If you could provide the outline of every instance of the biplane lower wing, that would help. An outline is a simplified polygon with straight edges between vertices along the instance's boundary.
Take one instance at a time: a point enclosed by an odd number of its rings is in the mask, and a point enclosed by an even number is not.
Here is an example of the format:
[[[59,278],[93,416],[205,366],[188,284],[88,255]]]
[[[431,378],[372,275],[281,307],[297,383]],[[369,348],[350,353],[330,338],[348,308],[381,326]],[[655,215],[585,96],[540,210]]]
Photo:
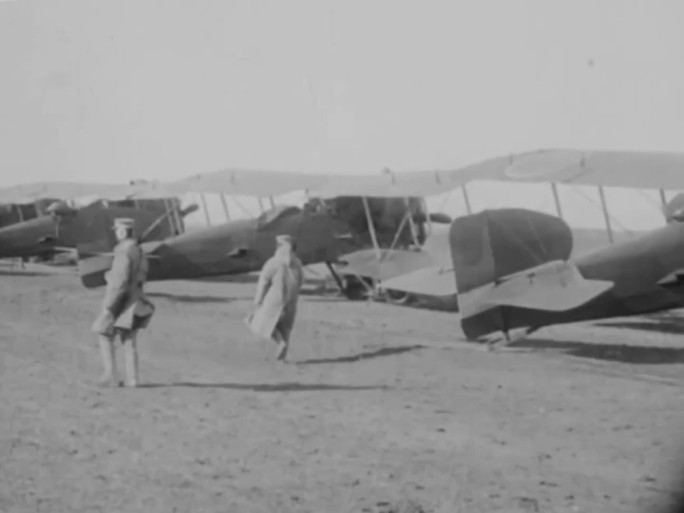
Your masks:
[[[378,255],[374,249],[366,249],[353,252],[341,257],[338,262],[337,272],[341,275],[349,275],[366,277],[380,282],[435,265],[434,256],[425,251],[381,249]]]
[[[419,295],[444,297],[457,294],[457,288],[453,268],[438,265],[428,267],[404,274],[384,281],[382,285],[384,289],[400,291]]]

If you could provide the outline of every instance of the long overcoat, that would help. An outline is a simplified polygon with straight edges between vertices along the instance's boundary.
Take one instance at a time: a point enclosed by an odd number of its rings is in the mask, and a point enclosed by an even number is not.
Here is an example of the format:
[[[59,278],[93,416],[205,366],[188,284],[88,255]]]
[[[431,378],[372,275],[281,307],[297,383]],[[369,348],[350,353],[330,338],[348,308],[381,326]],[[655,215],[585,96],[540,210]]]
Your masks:
[[[107,285],[100,312],[92,327],[93,331],[99,334],[110,336],[114,334],[114,330],[128,332],[146,328],[154,314],[155,308],[144,293],[144,286],[148,269],[147,262],[141,247],[132,239],[125,239],[115,247],[112,266],[106,277]]]
[[[298,297],[303,280],[303,267],[300,261],[288,247],[278,248],[275,254],[264,265],[260,274],[255,297],[256,308],[252,315],[247,319],[247,324],[252,333],[261,338],[272,339],[274,330],[278,329],[284,339],[288,341],[296,318]]]

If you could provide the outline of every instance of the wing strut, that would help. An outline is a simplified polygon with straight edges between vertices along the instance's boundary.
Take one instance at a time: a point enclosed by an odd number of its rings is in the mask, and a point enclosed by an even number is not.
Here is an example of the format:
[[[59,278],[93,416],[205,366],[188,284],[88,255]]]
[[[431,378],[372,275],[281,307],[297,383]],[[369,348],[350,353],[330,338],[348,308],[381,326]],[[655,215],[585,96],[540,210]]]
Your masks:
[[[225,216],[226,216],[226,221],[230,221],[230,216],[227,201],[224,194],[220,193],[219,195],[220,197]]]
[[[418,239],[417,230],[413,217],[410,205],[409,197],[404,197],[404,202],[407,209],[407,214],[410,227],[411,235],[414,243],[416,247],[420,246]],[[402,231],[398,231],[399,235]]]
[[[661,201],[663,207],[666,206],[667,206],[667,199],[666,194],[664,189],[659,189],[659,193]]]
[[[558,217],[563,218],[561,205],[557,187],[557,185],[554,181],[554,183],[551,183],[551,186]]]
[[[610,244],[614,244],[614,239],[609,213],[607,207],[604,190],[602,186],[598,187],[604,217],[606,224]]]
[[[139,241],[144,242],[147,238],[163,221],[168,219],[171,224],[172,232],[173,233],[177,232],[173,225],[172,221],[176,216],[180,217],[177,207],[172,205],[170,208],[167,204],[167,200],[165,198],[164,202],[167,209],[165,213],[154,221],[146,230],[141,236]],[[180,230],[180,225],[178,227]]]
[[[176,234],[180,229],[180,224],[177,220],[176,216],[172,214],[176,211],[171,199],[165,197],[163,199],[164,207],[166,210],[165,218],[168,218],[169,225],[171,229],[171,234]],[[133,199],[136,208],[141,208],[138,200]],[[158,223],[156,222],[152,225],[153,229],[161,223],[161,221]],[[146,235],[151,232],[148,228]],[[177,226],[174,226],[174,221],[176,221]],[[174,212],[170,215],[169,214],[170,212]]]
[[[381,254],[374,225],[370,211],[367,197],[363,196],[362,199],[365,213],[371,237],[375,251],[377,259],[380,260]]]
[[[326,261],[325,263],[329,271],[333,277],[340,291],[340,292],[344,294],[345,290],[344,286],[341,279],[329,261]]]
[[[468,192],[465,184],[461,187],[462,189],[463,195],[468,215],[472,215],[472,209],[469,198]]]
[[[211,222],[208,210],[206,199],[204,194],[200,192],[200,196],[202,203],[202,207],[204,211],[206,220],[208,226],[211,226]]]

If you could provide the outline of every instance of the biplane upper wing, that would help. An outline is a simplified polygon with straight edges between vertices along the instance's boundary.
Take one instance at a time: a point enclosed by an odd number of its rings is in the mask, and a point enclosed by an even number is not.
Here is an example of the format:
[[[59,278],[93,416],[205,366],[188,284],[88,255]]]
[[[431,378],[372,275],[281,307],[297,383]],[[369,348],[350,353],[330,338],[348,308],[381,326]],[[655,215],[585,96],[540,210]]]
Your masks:
[[[426,171],[414,171],[368,176],[349,176],[333,178],[312,192],[323,199],[344,196],[391,197],[428,196],[445,193],[474,181],[494,181],[567,184],[644,189],[684,190],[684,153],[667,152],[611,151],[603,150],[591,151],[567,149],[542,149],[533,151],[491,158],[455,169]]]
[[[0,203],[22,204],[32,202],[38,199],[47,197],[52,198],[59,198],[66,200],[88,197],[101,197],[109,199],[127,198],[147,188],[148,184],[138,184],[130,185],[105,183],[56,181],[54,182],[37,182],[26,184],[22,184],[6,188],[0,190]]]
[[[385,173],[381,175],[365,175],[334,177],[310,193],[310,195],[325,199],[329,199],[342,196],[378,197],[422,197],[440,194],[461,186],[468,182],[470,174],[459,170],[449,171],[413,171],[397,173]]]
[[[666,189],[673,190],[684,189],[684,154],[669,152],[613,151],[602,150],[588,151],[565,149],[543,149],[535,151],[490,159],[461,168],[452,172],[459,176],[474,180],[488,180],[518,182],[551,183],[643,189]]]
[[[109,199],[122,198],[155,198],[168,195],[176,195],[190,193],[220,193],[230,195],[243,195],[259,197],[277,196],[301,190],[310,190],[320,187],[332,179],[339,178],[328,174],[319,174],[279,171],[257,170],[240,170],[228,169],[190,176],[176,181],[164,182],[155,182],[141,181],[128,184],[120,184],[66,181],[62,182],[39,182],[18,185],[0,190],[0,203],[14,203],[31,202],[43,197],[53,197],[65,199],[73,199],[90,196],[95,196]]]
[[[315,189],[321,187],[335,177],[327,174],[318,174],[282,171],[226,169],[212,172],[194,175],[177,181],[151,185],[147,190],[141,192],[137,197],[144,197],[151,194],[168,193],[173,194],[196,193],[217,193],[229,195],[241,195],[259,197],[279,196],[293,192]]]
[[[264,197],[281,195],[301,190],[305,190],[322,199],[343,196],[392,197],[429,196],[446,192],[471,182],[484,180],[516,182],[551,183],[647,189],[684,190],[684,153],[598,150],[541,149],[532,151],[491,158],[455,169],[423,171],[389,172],[378,175],[336,175],[278,171],[229,169],[194,175],[177,181],[160,183],[148,182],[128,184],[114,184],[67,182],[39,182],[0,189],[0,203],[18,203],[44,197],[55,197],[67,199],[93,195],[110,198],[121,197],[156,197],[162,194],[182,194],[190,192],[231,194]]]

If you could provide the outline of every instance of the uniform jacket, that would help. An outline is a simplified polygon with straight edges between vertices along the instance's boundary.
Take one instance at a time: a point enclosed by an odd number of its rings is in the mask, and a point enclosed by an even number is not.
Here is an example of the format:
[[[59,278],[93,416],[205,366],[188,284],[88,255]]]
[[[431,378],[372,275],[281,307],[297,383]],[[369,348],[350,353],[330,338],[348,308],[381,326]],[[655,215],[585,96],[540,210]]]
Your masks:
[[[114,328],[129,330],[134,330],[147,327],[154,312],[154,307],[145,294],[143,288],[145,283],[148,267],[147,261],[142,250],[135,240],[131,239],[122,240],[115,248],[111,270],[105,276],[107,283],[100,314],[93,325],[93,330],[102,334],[110,335]]]
[[[303,266],[297,257],[288,246],[281,246],[271,258],[264,264],[259,279],[255,296],[256,309],[247,322],[250,329],[255,335],[265,338],[272,338],[273,331],[277,328],[287,341],[295,320],[299,293],[303,280]]]

